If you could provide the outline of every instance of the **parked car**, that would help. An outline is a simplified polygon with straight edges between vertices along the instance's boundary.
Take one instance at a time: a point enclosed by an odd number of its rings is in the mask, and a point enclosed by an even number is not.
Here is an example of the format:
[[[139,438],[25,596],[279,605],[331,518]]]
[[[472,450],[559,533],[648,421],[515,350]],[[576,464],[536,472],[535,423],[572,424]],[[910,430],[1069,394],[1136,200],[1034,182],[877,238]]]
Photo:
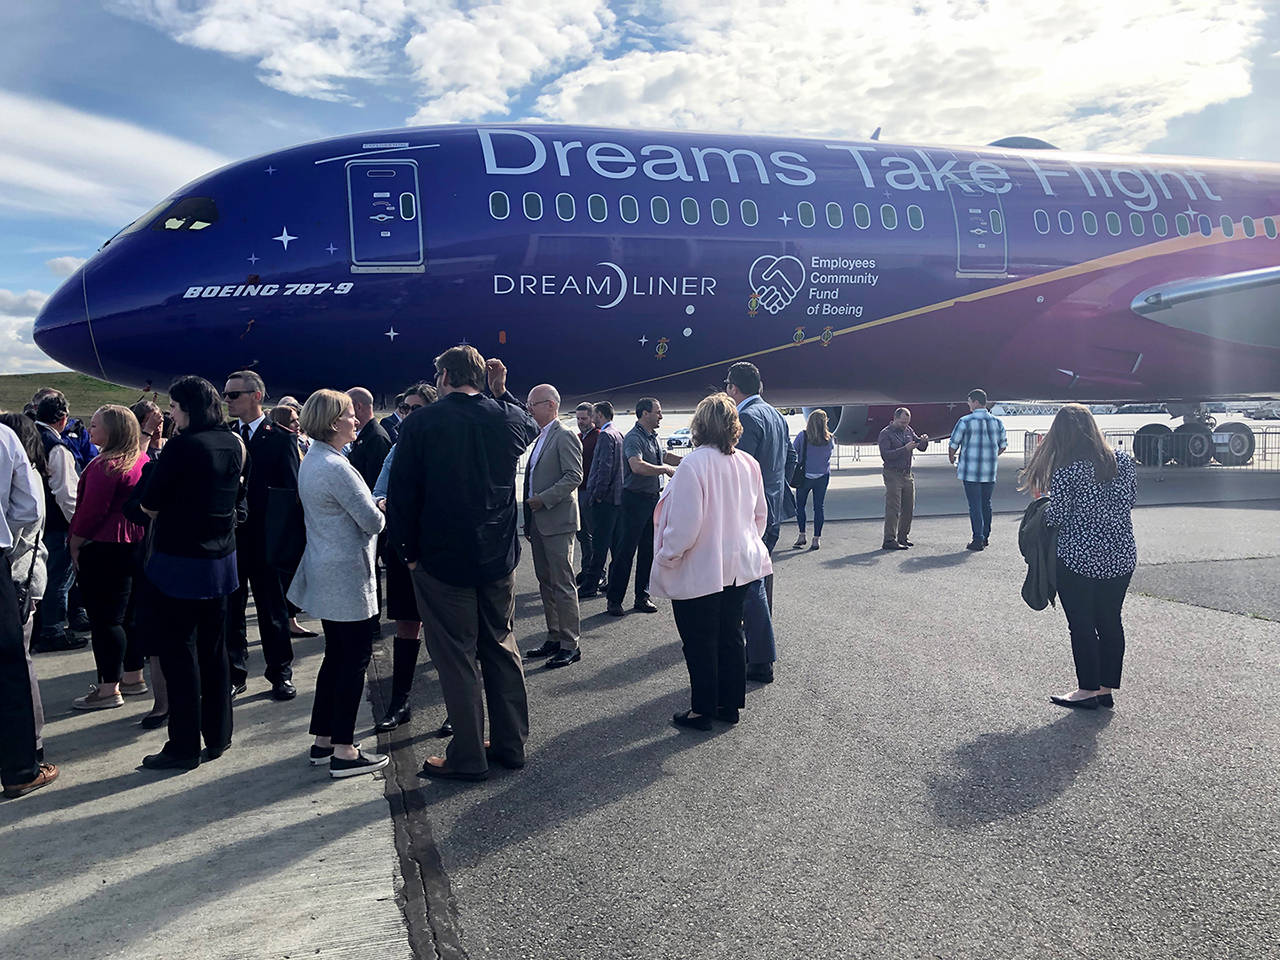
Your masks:
[[[690,427],[677,429],[674,434],[667,439],[667,449],[690,448],[692,444]]]

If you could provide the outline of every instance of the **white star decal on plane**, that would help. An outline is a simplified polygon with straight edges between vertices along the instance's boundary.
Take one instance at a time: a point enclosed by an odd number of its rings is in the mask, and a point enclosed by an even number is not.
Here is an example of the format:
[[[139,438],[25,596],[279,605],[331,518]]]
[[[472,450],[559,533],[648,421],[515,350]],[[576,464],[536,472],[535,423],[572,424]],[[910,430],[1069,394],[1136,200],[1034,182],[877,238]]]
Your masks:
[[[394,338],[400,334],[392,327],[388,331],[384,333],[384,336],[387,336],[392,343],[394,343]]]
[[[1197,215],[1197,211],[1194,210],[1190,204],[1189,204],[1185,211],[1181,211],[1187,214],[1189,219],[1194,220]]]
[[[255,264],[261,259],[256,257],[256,253],[254,253],[246,260],[252,264]]]
[[[790,218],[785,212],[777,218],[782,222],[785,227],[794,218]]]
[[[648,339],[646,336],[642,335],[638,342],[642,346],[647,345]]]
[[[332,242],[326,249],[331,255],[335,253],[338,249]]]
[[[273,166],[269,166],[265,171],[269,176],[273,175],[278,170]]]
[[[287,251],[289,242],[299,238],[288,234],[287,227],[282,227],[282,234],[271,239],[282,242],[285,250]]]

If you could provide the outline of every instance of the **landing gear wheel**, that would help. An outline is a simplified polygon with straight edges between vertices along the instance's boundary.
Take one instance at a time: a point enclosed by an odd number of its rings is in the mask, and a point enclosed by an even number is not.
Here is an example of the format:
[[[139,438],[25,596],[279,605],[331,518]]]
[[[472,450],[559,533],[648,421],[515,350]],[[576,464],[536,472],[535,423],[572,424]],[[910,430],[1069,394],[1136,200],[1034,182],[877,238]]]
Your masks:
[[[1185,423],[1174,429],[1173,458],[1181,466],[1197,467],[1207,465],[1213,457],[1214,447],[1212,428],[1202,423]]]
[[[1225,466],[1238,466],[1248,463],[1255,451],[1255,437],[1251,428],[1245,424],[1236,422],[1221,424],[1214,432],[1214,459]]]
[[[1173,454],[1173,432],[1167,425],[1155,423],[1145,425],[1136,431],[1133,442],[1133,453],[1138,462],[1145,466],[1157,466],[1167,461]]]

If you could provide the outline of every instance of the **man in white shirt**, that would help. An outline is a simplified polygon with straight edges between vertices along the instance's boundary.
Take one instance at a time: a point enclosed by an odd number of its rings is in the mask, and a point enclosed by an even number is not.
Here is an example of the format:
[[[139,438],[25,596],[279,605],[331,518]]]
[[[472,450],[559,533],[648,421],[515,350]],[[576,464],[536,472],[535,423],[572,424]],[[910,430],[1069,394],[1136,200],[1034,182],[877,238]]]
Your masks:
[[[16,434],[6,426],[0,425],[0,505],[6,522],[0,525],[0,687],[0,782],[5,797],[14,798],[52,782],[58,775],[57,767],[39,760],[36,750],[35,716],[16,589],[12,576],[9,554],[13,546],[12,530],[34,522],[41,516],[38,498],[44,496],[41,484]]]
[[[69,444],[61,435],[68,422],[69,408],[66,398],[60,391],[44,390],[36,404],[36,424],[45,450],[48,467],[41,484],[46,510],[44,541],[48,554],[48,586],[39,611],[40,631],[33,646],[39,653],[82,648],[88,643],[87,638],[74,636],[68,632],[68,593],[76,576],[68,546],[68,527],[76,508],[78,473],[75,457]]]

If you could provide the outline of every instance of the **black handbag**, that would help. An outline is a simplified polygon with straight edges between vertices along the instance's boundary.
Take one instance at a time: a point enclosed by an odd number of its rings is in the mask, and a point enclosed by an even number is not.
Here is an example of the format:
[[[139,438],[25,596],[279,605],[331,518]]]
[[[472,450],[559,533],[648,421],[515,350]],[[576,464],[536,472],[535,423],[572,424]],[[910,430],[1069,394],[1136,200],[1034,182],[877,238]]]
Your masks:
[[[790,486],[797,489],[804,483],[807,457],[807,431],[802,434],[802,443],[798,461],[789,480]]]
[[[306,536],[303,510],[297,491],[291,488],[268,487],[265,526],[265,558],[268,565],[280,571],[292,574],[297,569],[306,546]]]

